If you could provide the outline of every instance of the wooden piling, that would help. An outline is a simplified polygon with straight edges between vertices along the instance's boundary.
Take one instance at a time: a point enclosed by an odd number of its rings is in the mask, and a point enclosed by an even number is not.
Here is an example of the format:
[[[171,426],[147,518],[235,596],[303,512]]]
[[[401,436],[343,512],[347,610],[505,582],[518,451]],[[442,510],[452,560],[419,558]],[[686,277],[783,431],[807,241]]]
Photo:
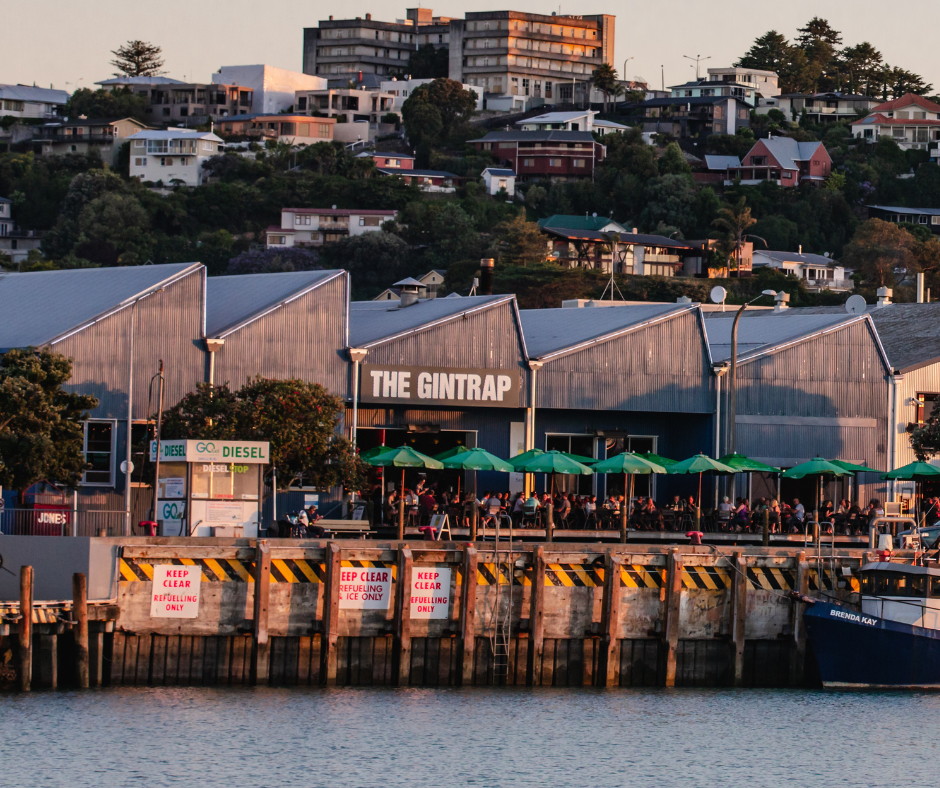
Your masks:
[[[410,606],[412,585],[413,555],[409,548],[402,546],[399,552],[397,570],[397,589],[394,628],[393,673],[393,686],[406,686],[410,679],[411,655],[411,635]]]
[[[480,518],[480,510],[474,500],[470,505],[470,535],[469,537],[471,542],[477,541],[478,537],[478,530]]]
[[[554,528],[553,519],[553,501],[550,499],[545,507],[545,520],[546,542],[553,542],[553,532]]]
[[[257,542],[256,551],[254,585],[253,624],[253,633],[251,651],[249,683],[254,684],[268,684],[270,645],[268,634],[268,622],[271,562],[271,555],[268,541],[263,539]]]
[[[326,576],[324,606],[324,624],[323,645],[321,649],[321,671],[322,683],[328,686],[335,686],[337,679],[338,656],[337,649],[339,622],[339,604],[340,582],[342,568],[340,548],[332,541],[328,546],[326,554]]]
[[[746,562],[742,551],[735,551],[733,555],[734,570],[731,597],[731,638],[733,661],[733,686],[738,687],[743,686],[745,639],[746,603],[747,586],[748,582]]]
[[[73,576],[73,603],[72,616],[74,624],[73,635],[75,647],[76,669],[76,679],[79,689],[86,689],[90,686],[89,677],[89,636],[87,602],[87,580],[85,574],[76,572]]]
[[[678,548],[671,548],[668,554],[667,565],[667,576],[665,590],[665,614],[664,633],[665,655],[664,687],[675,687],[679,633],[679,622],[683,564],[682,560],[678,553]]]
[[[543,545],[537,545],[532,552],[532,562],[533,570],[530,603],[530,616],[529,620],[530,634],[530,642],[528,654],[526,686],[538,686],[541,682],[541,672],[544,643],[544,604],[546,565]]]
[[[32,678],[32,616],[33,594],[33,568],[29,566],[22,566],[20,574],[20,600],[18,628],[19,660],[19,687],[22,692],[30,691]]]
[[[475,639],[475,616],[478,566],[479,558],[477,551],[474,547],[468,545],[465,549],[463,559],[459,626],[460,630],[461,647],[459,685],[468,686],[472,683],[473,671],[473,662]]]
[[[603,639],[596,678],[597,686],[618,686],[620,678],[620,659],[619,642],[617,638],[620,615],[621,591],[620,587],[622,562],[620,557],[608,552],[605,565],[601,630]]]
[[[620,507],[620,540],[621,544],[626,544],[628,540],[628,512],[629,502],[627,498],[625,498]]]
[[[398,504],[398,540],[403,542],[404,538],[405,507],[404,494],[404,485],[402,487]]]
[[[39,686],[49,689],[57,689],[58,683],[58,636],[54,633],[40,634],[38,638],[39,643],[38,660],[39,666],[37,680]]]
[[[793,646],[791,654],[790,677],[790,686],[795,687],[803,686],[806,655],[806,634],[803,620],[804,604],[800,602],[793,602],[791,611],[793,638]],[[806,557],[806,553],[801,551],[796,558],[797,567],[796,580],[797,592],[802,595],[808,595],[809,589],[809,576],[810,568]]]
[[[766,547],[769,546],[770,526],[770,511],[769,506],[765,506],[763,511],[762,538],[762,546]]]

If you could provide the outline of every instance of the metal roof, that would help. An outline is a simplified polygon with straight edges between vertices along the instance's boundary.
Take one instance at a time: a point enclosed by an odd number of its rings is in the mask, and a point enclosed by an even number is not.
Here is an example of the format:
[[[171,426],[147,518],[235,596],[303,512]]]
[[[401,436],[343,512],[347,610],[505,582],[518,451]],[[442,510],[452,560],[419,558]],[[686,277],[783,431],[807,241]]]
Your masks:
[[[612,224],[626,231],[623,225],[609,217],[597,216],[563,215],[556,214],[547,218],[538,220],[538,224],[542,228],[595,231],[599,232],[603,228]]]
[[[296,272],[251,274],[209,277],[206,284],[206,335],[212,338],[221,338],[267,312],[334,278],[346,274],[341,270],[316,270]]]
[[[472,140],[468,142],[520,141],[524,142],[531,141],[590,142],[596,142],[591,132],[587,131],[552,130],[537,130],[535,131],[491,131],[485,137]]]
[[[11,100],[18,100],[37,103],[64,104],[68,102],[69,96],[68,91],[22,85],[0,84],[0,97]]]
[[[661,236],[655,235],[638,234],[621,232],[619,234],[621,243],[632,245],[651,246],[681,249],[699,249],[692,242],[675,240]],[[564,238],[575,240],[584,240],[607,243],[607,233],[598,231],[572,229],[546,226],[541,228],[544,232]]]
[[[869,312],[892,367],[902,372],[940,362],[940,302],[928,303],[896,303],[884,307],[870,306]]]
[[[785,251],[763,250],[755,250],[753,253],[754,257],[761,256],[767,257],[777,262],[792,262],[817,266],[831,266],[836,264],[836,261],[832,258],[816,254],[802,254]],[[755,259],[754,266],[759,263]]]
[[[635,329],[643,324],[687,311],[698,307],[686,304],[651,304],[642,306],[628,305],[597,308],[563,308],[528,310],[519,310],[527,347],[531,358],[542,358]]]
[[[517,121],[515,125],[532,124],[563,123],[582,118],[590,118],[595,113],[589,110],[581,111],[557,112],[551,112]]]
[[[351,347],[369,347],[408,333],[427,328],[436,323],[458,317],[463,313],[491,307],[501,303],[511,302],[514,297],[510,295],[478,296],[455,299],[429,299],[401,309],[396,302],[354,302],[350,304],[351,316],[349,331]]]
[[[0,197],[0,203],[12,203],[12,200],[9,199],[4,197]]]
[[[907,215],[926,215],[935,216],[940,215],[940,209],[934,208],[912,208],[895,206],[867,205],[868,209],[890,212]]]
[[[457,178],[461,176],[445,171],[391,168],[377,168],[378,172],[388,175],[397,175],[405,177],[414,176],[452,178]]]
[[[179,85],[190,84],[183,81],[163,76],[120,76],[96,82],[95,84],[102,85]]]
[[[762,311],[746,314],[739,323],[737,353],[739,362],[746,357],[761,353],[807,338],[812,335],[831,330],[858,319],[858,315],[849,315],[841,308],[839,314],[788,314],[792,310],[785,310],[780,313]],[[725,312],[710,312],[704,322],[713,360],[717,362],[731,360],[731,332],[736,310]]]
[[[740,167],[741,163],[739,157],[735,156],[705,154],[704,159],[708,170],[722,170],[726,171],[729,167]]]
[[[145,294],[203,267],[197,263],[170,264],[1,274],[0,279],[0,348],[40,346],[82,327]]]
[[[219,142],[224,142],[221,138],[211,132],[207,132],[180,128],[171,128],[166,130],[142,130],[126,138],[128,140],[161,140],[192,139],[207,140]]]
[[[515,177],[516,175],[512,169],[494,168],[485,168],[484,172],[486,172],[493,176],[502,177]]]
[[[788,137],[770,137],[759,141],[764,144],[768,151],[780,165],[782,169],[793,170],[799,169],[798,161],[810,161],[816,150],[822,146],[822,142],[800,142]]]

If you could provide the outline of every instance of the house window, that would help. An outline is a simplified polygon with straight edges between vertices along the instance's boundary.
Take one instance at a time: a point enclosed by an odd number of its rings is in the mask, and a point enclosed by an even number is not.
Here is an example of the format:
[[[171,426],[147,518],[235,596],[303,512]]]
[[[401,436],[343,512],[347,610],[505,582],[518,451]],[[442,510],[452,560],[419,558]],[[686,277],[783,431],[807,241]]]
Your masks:
[[[366,216],[359,218],[359,226],[368,227],[379,227],[381,223],[381,216]]]
[[[931,225],[940,225],[940,216],[932,216],[931,219]]]
[[[767,166],[767,156],[752,156],[750,162],[751,166]]]
[[[273,245],[286,245],[286,236],[282,235],[274,235],[269,237],[269,243]]]
[[[148,154],[159,154],[168,152],[169,146],[168,140],[147,140],[147,150]]]
[[[83,450],[86,461],[91,467],[83,473],[82,484],[114,486],[115,437],[115,421],[95,421],[89,420],[84,423],[84,441]]]
[[[298,110],[306,110],[307,106],[307,97],[303,96],[298,98],[297,103]]]
[[[748,118],[749,114],[748,110],[746,108],[742,108],[738,110],[738,119],[745,120]]]
[[[895,138],[899,138],[903,139],[905,136],[905,132],[904,128],[892,128],[892,136]]]
[[[781,177],[785,180],[792,180],[793,175],[791,171],[784,171]]]
[[[915,398],[916,412],[916,419],[917,423],[922,424],[931,418],[935,406],[940,398],[940,394],[934,393],[918,393]]]
[[[529,158],[527,159],[523,159],[523,166],[528,167],[534,167],[534,159]]]
[[[161,157],[160,162],[162,166],[173,166],[173,162],[174,162],[173,158]]]
[[[577,168],[581,168],[585,167],[585,159],[573,159],[573,166]]]
[[[146,146],[146,141],[142,140],[135,140],[134,144],[135,148],[142,148]]]

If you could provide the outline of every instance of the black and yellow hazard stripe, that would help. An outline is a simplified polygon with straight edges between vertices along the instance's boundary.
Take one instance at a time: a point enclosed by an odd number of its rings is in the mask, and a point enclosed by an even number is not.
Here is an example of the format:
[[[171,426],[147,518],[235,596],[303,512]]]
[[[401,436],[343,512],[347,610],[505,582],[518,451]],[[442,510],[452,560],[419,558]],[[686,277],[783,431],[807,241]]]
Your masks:
[[[665,583],[665,568],[659,567],[636,565],[623,565],[621,571],[621,586],[632,588],[649,589],[661,589]]]
[[[32,624],[56,624],[60,618],[68,618],[67,611],[71,608],[70,604],[33,605],[31,618]],[[10,603],[0,606],[0,619],[11,622],[19,616],[19,603]]]
[[[687,589],[708,590],[724,590],[732,587],[731,570],[723,567],[705,566],[684,566],[682,574],[683,587]]]
[[[153,566],[159,564],[198,566],[202,568],[202,582],[254,582],[255,562],[250,560],[230,559],[145,559],[121,558],[120,563],[121,580],[128,582],[148,582],[153,580]],[[271,561],[271,583],[324,583],[326,576],[326,571],[323,563],[302,559],[285,559],[273,557]],[[391,563],[375,561],[342,561],[343,567],[369,567],[384,568],[391,567],[394,577],[395,569]]]
[[[790,569],[783,569],[775,567],[747,567],[747,575],[751,587],[758,590],[779,591],[790,591],[796,588],[795,572]]]

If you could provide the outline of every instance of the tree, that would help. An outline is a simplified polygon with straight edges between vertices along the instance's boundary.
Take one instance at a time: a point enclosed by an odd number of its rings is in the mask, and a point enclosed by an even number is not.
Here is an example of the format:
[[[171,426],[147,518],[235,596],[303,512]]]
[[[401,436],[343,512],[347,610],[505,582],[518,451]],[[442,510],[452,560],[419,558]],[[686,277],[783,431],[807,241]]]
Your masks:
[[[853,268],[862,275],[863,279],[879,286],[891,285],[895,282],[895,269],[907,269],[913,262],[913,252],[916,242],[914,237],[896,224],[872,218],[859,225],[852,238],[843,250],[842,261],[846,267]]]
[[[72,487],[78,484],[87,465],[83,451],[83,423],[91,409],[97,407],[99,401],[93,396],[66,392],[62,387],[71,377],[72,367],[70,359],[50,350],[14,349],[0,357],[0,484],[22,493],[33,484],[44,480]]]
[[[419,101],[409,104],[412,97],[408,98],[402,106],[402,116],[406,134],[409,142],[417,148],[437,142],[443,130],[443,121],[439,109],[427,101]],[[429,151],[422,156],[422,158],[429,158]]]
[[[110,64],[119,70],[120,74],[132,77],[139,76],[155,76],[160,74],[164,63],[161,58],[162,48],[140,40],[131,40],[111,53],[117,57]]]
[[[857,45],[843,49],[839,57],[839,64],[840,70],[849,76],[847,85],[849,93],[858,93],[869,96],[877,96],[881,89],[884,66],[882,55],[877,49],[868,42],[863,42]]]
[[[792,59],[792,47],[786,38],[776,30],[771,30],[756,39],[749,50],[733,65],[740,67],[752,69],[773,71],[779,74],[785,69]]]
[[[337,432],[346,408],[341,398],[331,395],[322,385],[295,379],[278,380],[256,377],[236,391],[232,391],[227,383],[220,386],[199,384],[196,391],[186,395],[179,403],[163,414],[162,439],[202,439],[268,441],[271,445],[271,464],[278,469],[278,477],[288,483],[303,477],[304,484],[322,489],[340,485],[356,489],[363,483],[365,470],[349,441]]]
[[[673,174],[677,175],[686,174],[691,174],[691,168],[684,156],[681,149],[677,143],[673,142],[668,145],[663,154],[659,159],[658,164],[659,174],[664,175]]]
[[[342,268],[350,272],[354,300],[362,300],[374,297],[391,284],[410,275],[423,275],[426,271],[414,270],[415,264],[407,243],[398,236],[390,232],[380,231],[349,236],[323,248],[320,255],[322,265],[326,268]]]
[[[472,91],[464,89],[461,83],[447,78],[438,78],[429,83],[421,85],[414,89],[402,106],[402,115],[408,137],[413,144],[419,144],[415,139],[434,141],[440,136],[446,139],[461,124],[470,118],[476,107],[476,94]],[[426,122],[436,127],[439,122],[438,132],[433,133],[433,128],[421,128]],[[436,121],[433,113],[429,109],[436,110],[439,121]]]
[[[608,63],[602,63],[594,69],[591,81],[594,87],[602,91],[604,95],[604,112],[608,112],[608,103],[610,94],[615,91],[617,84],[618,74],[615,68]]]
[[[80,88],[71,95],[65,107],[65,115],[74,120],[83,115],[88,118],[121,118],[130,117],[143,122],[147,121],[147,109],[149,109],[149,102],[145,97],[137,95],[126,86],[110,91],[104,89],[94,90]]]
[[[78,234],[73,252],[81,257],[104,266],[129,265],[138,265],[147,261],[152,251],[153,237],[150,232],[150,217],[135,196],[110,192],[90,202],[82,211],[77,222]]]
[[[751,215],[751,209],[746,206],[746,197],[741,197],[735,205],[727,204],[719,210],[719,216],[711,223],[717,228],[723,232],[725,242],[728,248],[732,250],[734,265],[728,267],[736,271],[739,266],[742,248],[745,242],[746,231],[756,224],[756,220]]]
[[[261,250],[255,250],[244,252],[229,260],[226,273],[233,274],[270,273],[315,270],[321,269],[316,255],[305,249],[298,247],[275,248]]]
[[[647,183],[643,194],[646,205],[640,216],[640,223],[647,228],[654,228],[661,222],[666,225],[682,228],[686,228],[695,222],[696,193],[690,178],[686,175],[670,174],[650,179]]]
[[[526,266],[532,264],[544,262],[548,254],[546,235],[542,234],[536,222],[526,222],[524,214],[520,214],[502,223],[495,228],[495,249],[501,264]]]
[[[413,79],[433,79],[447,77],[449,69],[449,50],[445,48],[436,48],[431,44],[424,44],[410,54],[408,68],[408,72]]]

